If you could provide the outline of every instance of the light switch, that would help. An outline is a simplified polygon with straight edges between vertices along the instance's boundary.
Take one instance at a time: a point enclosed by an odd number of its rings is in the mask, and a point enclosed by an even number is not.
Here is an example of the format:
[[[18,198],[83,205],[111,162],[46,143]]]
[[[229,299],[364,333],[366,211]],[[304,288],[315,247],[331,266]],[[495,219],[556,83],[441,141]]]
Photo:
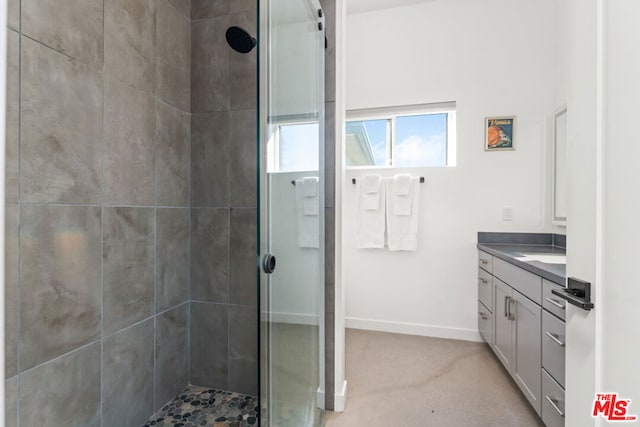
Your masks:
[[[512,221],[513,219],[513,208],[511,207],[503,207],[503,213],[502,211],[503,221]]]

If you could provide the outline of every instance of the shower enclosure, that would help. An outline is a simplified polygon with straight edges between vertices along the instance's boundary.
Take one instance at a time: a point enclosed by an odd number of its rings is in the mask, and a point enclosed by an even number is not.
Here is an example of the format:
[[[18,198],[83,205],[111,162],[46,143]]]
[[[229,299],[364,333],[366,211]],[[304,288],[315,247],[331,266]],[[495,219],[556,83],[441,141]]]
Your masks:
[[[323,421],[324,395],[324,181],[324,57],[325,37],[323,12],[318,0],[286,0],[264,2],[261,23],[267,23],[262,33],[260,72],[260,124],[261,236],[260,255],[262,263],[261,284],[261,401],[263,413],[263,425],[300,427],[321,425]]]
[[[322,424],[323,392],[323,247],[324,243],[323,110],[323,18],[316,0],[261,1],[157,0],[8,0],[5,156],[5,351],[6,425],[134,427],[145,424],[153,414],[190,417],[179,409],[191,405],[224,411],[208,418],[240,417],[248,425],[301,426]],[[226,400],[243,411],[231,415],[218,405]]]

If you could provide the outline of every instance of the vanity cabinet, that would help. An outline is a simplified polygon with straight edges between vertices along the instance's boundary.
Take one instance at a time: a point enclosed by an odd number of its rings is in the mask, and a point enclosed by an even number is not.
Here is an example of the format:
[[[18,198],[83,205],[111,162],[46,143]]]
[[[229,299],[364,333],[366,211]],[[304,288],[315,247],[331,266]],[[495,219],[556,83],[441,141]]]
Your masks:
[[[556,284],[544,279],[543,284],[543,304],[542,335],[542,419],[547,427],[564,426],[565,390],[565,357],[566,327],[565,322],[566,302],[553,295],[551,291],[555,288],[561,288]]]
[[[500,312],[496,311],[495,320],[495,334],[493,350],[537,413],[541,415],[541,378],[540,374],[541,366],[541,307],[499,279],[494,278],[495,298],[495,307],[500,307]]]
[[[479,331],[537,413],[547,426],[563,426],[564,422],[564,304],[550,292],[558,285],[508,262],[479,250],[478,289],[478,311]]]

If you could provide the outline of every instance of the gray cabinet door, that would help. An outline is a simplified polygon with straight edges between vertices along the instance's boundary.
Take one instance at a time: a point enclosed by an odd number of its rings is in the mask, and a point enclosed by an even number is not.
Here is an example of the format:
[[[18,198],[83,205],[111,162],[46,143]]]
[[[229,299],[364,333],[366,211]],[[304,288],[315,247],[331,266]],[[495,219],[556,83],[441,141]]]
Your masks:
[[[515,306],[515,332],[513,373],[515,381],[538,414],[541,415],[541,321],[542,316],[541,307],[521,294],[514,291],[512,307]]]
[[[512,289],[507,285],[496,278],[493,279],[494,288],[494,320],[495,328],[493,346],[494,351],[509,373],[513,373],[513,360],[514,354],[513,350],[514,334],[514,322],[510,319],[508,311],[510,302],[513,295]]]

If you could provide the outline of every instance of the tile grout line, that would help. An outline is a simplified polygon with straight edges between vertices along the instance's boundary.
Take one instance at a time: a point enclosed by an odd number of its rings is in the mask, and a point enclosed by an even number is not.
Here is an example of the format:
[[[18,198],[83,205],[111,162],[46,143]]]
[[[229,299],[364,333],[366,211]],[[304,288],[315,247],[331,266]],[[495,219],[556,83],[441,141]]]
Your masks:
[[[101,147],[101,170],[102,174],[101,179],[101,257],[100,261],[101,265],[101,310],[100,325],[101,329],[100,334],[100,387],[99,418],[100,426],[104,426],[104,395],[103,391],[104,377],[104,222],[105,210],[104,206],[105,198],[105,160],[106,152],[105,129],[105,109],[106,105],[105,98],[105,62],[106,39],[105,34],[105,1],[103,0],[102,5],[102,9],[103,55],[102,86],[102,121],[101,132],[102,136]]]
[[[16,365],[17,369],[16,406],[16,411],[17,425],[20,426],[20,415],[21,401],[20,397],[22,390],[22,375],[21,371],[22,367],[21,359],[22,353],[22,326],[21,322],[22,312],[21,306],[22,298],[22,279],[22,256],[21,252],[22,246],[21,242],[22,226],[22,190],[21,186],[22,166],[22,82],[22,9],[21,4],[22,0],[18,0],[19,13],[18,34],[18,184],[18,214],[17,263],[18,261],[17,298],[17,347],[16,351],[17,361]]]
[[[21,375],[28,373],[34,370],[59,360],[72,354],[78,352],[103,341],[129,330],[153,319],[153,314],[132,324],[109,334],[103,337],[96,338],[78,347],[56,356],[48,360],[38,364],[22,372]],[[158,313],[158,316],[162,315],[168,312],[179,308],[188,303],[184,302]]]

